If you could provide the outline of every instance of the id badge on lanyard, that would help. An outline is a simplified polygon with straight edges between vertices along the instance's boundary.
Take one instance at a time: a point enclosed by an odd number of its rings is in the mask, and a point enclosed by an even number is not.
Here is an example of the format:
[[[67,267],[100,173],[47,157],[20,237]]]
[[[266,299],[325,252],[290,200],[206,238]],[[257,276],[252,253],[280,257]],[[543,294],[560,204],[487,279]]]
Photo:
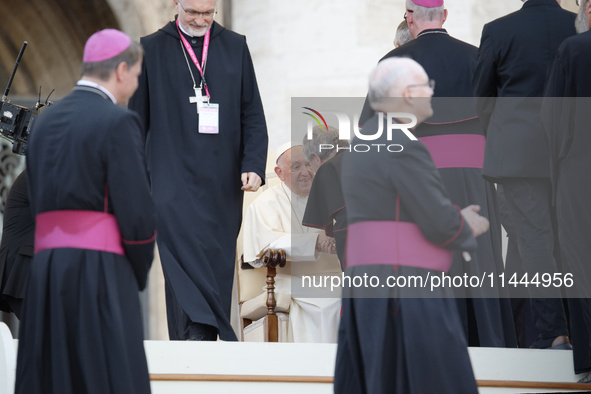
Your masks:
[[[199,133],[208,134],[219,134],[219,104],[215,103],[202,103],[199,113]]]
[[[177,27],[182,45],[201,74],[202,84],[198,89],[186,55],[185,56],[190,73],[193,80],[195,96],[189,98],[189,102],[196,105],[198,117],[198,132],[205,134],[219,134],[219,104],[215,103],[210,103],[210,96],[207,84],[205,80],[205,69],[208,53],[210,38],[210,30],[207,31],[204,38],[204,43],[202,57],[202,64],[200,64],[193,49],[180,31],[179,22],[177,19]],[[205,95],[202,95],[202,88],[205,88]]]

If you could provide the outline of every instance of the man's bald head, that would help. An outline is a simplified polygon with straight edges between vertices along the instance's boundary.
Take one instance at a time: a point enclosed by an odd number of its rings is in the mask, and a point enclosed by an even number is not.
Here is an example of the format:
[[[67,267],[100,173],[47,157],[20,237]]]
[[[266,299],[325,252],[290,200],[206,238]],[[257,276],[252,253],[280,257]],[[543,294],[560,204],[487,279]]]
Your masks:
[[[430,105],[430,98],[433,94],[429,79],[423,67],[415,61],[409,58],[392,57],[382,60],[370,74],[368,97],[373,110],[384,113],[393,112],[410,112],[416,115],[420,122],[433,114]]]
[[[392,57],[382,60],[375,68],[370,75],[369,82],[369,92],[368,96],[372,107],[388,98],[403,97],[405,90],[409,84],[420,83],[417,79],[423,76],[427,78],[426,73],[420,64],[409,58]]]

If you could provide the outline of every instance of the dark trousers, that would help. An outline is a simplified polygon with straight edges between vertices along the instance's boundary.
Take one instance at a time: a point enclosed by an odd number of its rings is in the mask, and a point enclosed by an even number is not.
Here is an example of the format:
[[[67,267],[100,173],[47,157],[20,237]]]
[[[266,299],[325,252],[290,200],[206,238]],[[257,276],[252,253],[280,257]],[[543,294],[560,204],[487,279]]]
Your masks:
[[[551,203],[551,184],[549,179],[541,178],[509,178],[502,181],[503,189],[513,224],[514,235],[516,239],[524,270],[530,279],[536,274],[540,276],[546,273],[552,274],[559,271],[555,258],[555,248],[556,244]],[[541,348],[549,347],[555,337],[568,334],[566,318],[560,288],[528,286],[527,290],[531,299],[534,323],[540,334],[539,339],[531,346]]]
[[[518,347],[525,348],[529,348],[537,338],[539,333],[536,329],[533,321],[531,303],[530,297],[524,298],[522,293],[510,286],[508,288],[511,299],[511,304],[517,340]],[[499,204],[499,209],[502,225],[507,233],[507,247],[505,261],[505,271],[506,277],[511,278],[515,273],[520,279],[525,273],[517,244],[513,222],[505,196],[502,184],[497,184],[497,192]]]

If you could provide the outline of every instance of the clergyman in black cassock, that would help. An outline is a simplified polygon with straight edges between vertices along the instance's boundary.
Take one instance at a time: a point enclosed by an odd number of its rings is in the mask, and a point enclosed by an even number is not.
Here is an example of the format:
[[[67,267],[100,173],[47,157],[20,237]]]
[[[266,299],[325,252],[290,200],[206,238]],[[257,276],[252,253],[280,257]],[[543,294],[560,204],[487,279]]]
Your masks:
[[[3,220],[3,226],[2,239],[0,247],[0,310],[14,313],[20,320],[22,303],[25,293],[33,251],[35,223],[31,214],[28,194],[26,169],[16,179],[12,185],[7,198]]]
[[[587,372],[591,370],[591,266],[589,262],[591,254],[591,245],[588,238],[591,233],[591,210],[588,205],[591,200],[591,186],[588,169],[591,168],[591,156],[589,152],[591,137],[589,130],[591,126],[591,77],[589,73],[591,66],[591,31],[588,31],[588,17],[591,21],[591,4],[585,0],[581,6],[587,31],[565,40],[560,47],[549,74],[542,111],[542,118],[549,143],[553,194],[557,212],[558,233],[561,250],[561,256],[565,272],[572,275],[574,285],[569,291],[568,295],[577,299],[569,300],[569,313],[572,324],[571,336],[576,372]],[[591,383],[591,374],[585,378],[586,383]],[[579,305],[573,308],[573,302],[579,302]],[[574,330],[580,327],[585,329]]]
[[[346,275],[352,278],[376,277],[383,286],[344,286],[343,291],[343,307],[338,346],[335,377],[335,393],[343,394],[430,393],[478,393],[472,370],[457,308],[450,287],[435,287],[432,292],[416,284],[385,285],[396,278],[420,278],[425,281],[448,270],[452,259],[451,249],[473,252],[477,247],[471,228],[482,225],[472,221],[474,217],[467,217],[451,204],[436,168],[425,145],[419,141],[412,141],[399,130],[395,130],[389,140],[385,131],[372,143],[403,146],[402,151],[345,152],[342,169],[342,188],[347,208],[348,223]],[[386,80],[402,91],[386,87],[390,95],[405,96],[395,100],[413,102],[413,106],[389,105],[387,110],[374,107],[381,112],[411,112],[421,121],[418,111],[429,103],[420,98],[427,94],[427,74],[415,71],[421,67],[411,59],[392,58],[380,62],[372,75],[369,96],[372,97],[372,88],[387,83],[379,75],[393,75]],[[371,135],[381,128],[386,129],[386,122],[377,115],[364,124],[363,134]],[[417,84],[417,89],[411,93],[409,84]],[[357,138],[350,143],[353,147],[362,141]],[[396,77],[405,79],[403,84],[396,84]],[[488,223],[486,219],[479,217],[477,221]],[[485,226],[475,233],[479,234],[486,230]],[[376,101],[387,99],[377,96]]]
[[[473,96],[472,78],[476,65],[477,48],[453,37],[442,27],[448,13],[442,7],[424,7],[413,3],[414,12],[407,12],[409,28],[416,38],[385,55],[381,60],[393,57],[408,57],[418,62],[436,84],[432,101],[434,115],[412,131],[427,147],[441,176],[442,181],[452,202],[462,207],[472,204],[481,206],[480,214],[490,220],[490,231],[477,238],[478,250],[472,254],[470,261],[465,261],[460,251],[455,253],[450,275],[475,275],[479,277],[492,274],[495,278],[504,271],[502,252],[501,226],[495,186],[481,177],[485,143],[484,131],[477,117]],[[492,286],[461,288],[455,290],[463,328],[470,346],[499,347],[515,347],[517,343],[510,302],[507,298],[506,290],[496,283]],[[372,112],[367,99],[363,108],[366,116]]]
[[[511,235],[516,237],[524,269],[530,279],[536,275],[551,274],[557,272],[554,231],[552,220],[549,151],[540,120],[540,109],[549,63],[563,40],[575,34],[574,23],[575,15],[561,8],[556,0],[527,0],[520,10],[484,25],[474,76],[474,90],[477,111],[486,133],[486,143],[483,170],[483,176],[502,185],[515,230]],[[541,333],[532,346],[538,348],[568,348],[568,329],[560,289],[530,286],[522,289],[525,296],[531,296],[535,327]]]
[[[145,287],[154,252],[155,224],[144,157],[144,142],[139,116],[114,102],[124,103],[135,90],[141,67],[142,47],[117,30],[107,29],[96,33],[86,42],[82,78],[71,93],[43,111],[36,120],[31,132],[27,156],[28,185],[32,212],[35,217],[35,254],[32,260],[20,327],[15,393],[20,394],[116,394],[144,394],[150,392],[150,382],[143,344],[143,330],[138,291]],[[89,72],[98,64],[107,65],[102,68],[109,78],[101,77],[99,71]]]
[[[303,219],[303,225],[310,227],[324,229],[328,237],[334,237],[336,244],[337,253],[343,270],[346,268],[345,249],[347,230],[347,221],[346,208],[341,188],[341,170],[344,151],[340,151],[335,156],[324,163],[316,172],[306,207]]]
[[[130,102],[130,108],[139,113],[147,132],[147,163],[157,215],[158,246],[165,278],[169,339],[214,339],[237,340],[230,323],[231,296],[235,266],[236,242],[241,223],[243,196],[241,174],[255,173],[264,180],[268,140],[265,119],[252,61],[245,38],[210,21],[209,36],[210,40],[205,65],[205,77],[207,88],[199,89],[203,78],[180,40],[183,36],[201,64],[205,37],[186,34],[172,21],[156,32],[140,39],[146,53],[138,90]],[[219,104],[218,134],[200,133],[199,128],[202,118],[190,98],[210,94],[210,103]],[[192,10],[192,1],[177,4],[178,20],[189,17],[187,11]],[[215,0],[207,0],[214,8]]]

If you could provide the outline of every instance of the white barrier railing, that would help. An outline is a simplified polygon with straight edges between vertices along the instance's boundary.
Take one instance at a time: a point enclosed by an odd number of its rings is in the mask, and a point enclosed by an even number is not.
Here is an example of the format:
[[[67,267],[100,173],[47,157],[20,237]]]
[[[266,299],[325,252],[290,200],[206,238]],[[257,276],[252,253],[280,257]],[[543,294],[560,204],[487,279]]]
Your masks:
[[[15,343],[11,333],[6,323],[0,322],[0,394],[11,394],[14,390],[14,386],[16,367],[16,354]]]

